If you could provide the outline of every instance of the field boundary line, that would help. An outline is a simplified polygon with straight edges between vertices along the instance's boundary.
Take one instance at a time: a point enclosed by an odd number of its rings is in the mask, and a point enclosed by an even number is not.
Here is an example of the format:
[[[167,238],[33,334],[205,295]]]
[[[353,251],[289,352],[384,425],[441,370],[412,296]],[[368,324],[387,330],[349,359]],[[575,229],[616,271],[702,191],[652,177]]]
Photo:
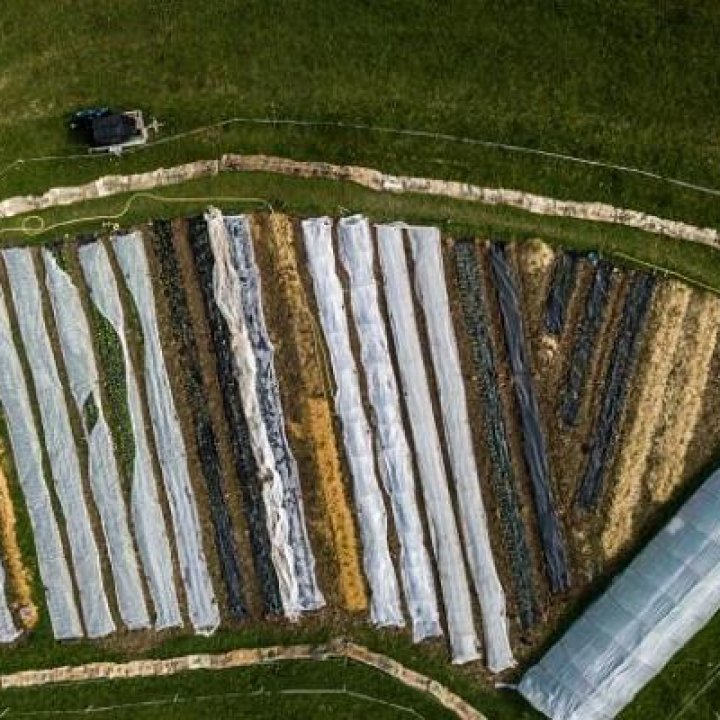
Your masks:
[[[0,675],[0,690],[41,686],[51,684],[171,676],[187,671],[232,669],[290,661],[306,660],[319,661],[334,659],[345,659],[371,667],[393,678],[414,690],[427,694],[462,720],[488,720],[482,713],[438,681],[406,667],[390,657],[374,652],[363,646],[341,639],[335,639],[324,645],[304,645],[238,649],[219,654],[195,654],[162,659],[134,660],[120,663],[110,662],[97,662],[74,666],[65,666],[39,670],[29,670]]]
[[[327,120],[317,120],[296,118],[260,117],[236,116],[166,136],[126,150],[124,154],[134,154],[190,137],[239,124],[251,125],[311,128],[331,128],[417,138],[468,145],[539,157],[630,174],[665,183],[702,193],[720,197],[720,189],[664,175],[658,172],[621,164],[587,158],[566,153],[510,143],[428,130],[373,125],[368,123]],[[0,181],[15,168],[26,164],[81,159],[105,159],[104,155],[85,153],[72,153],[67,155],[50,155],[15,159],[0,169]]]
[[[104,176],[83,185],[52,188],[42,195],[16,196],[0,201],[0,219],[127,193],[146,193],[160,187],[166,187],[227,172],[265,172],[297,177],[351,182],[374,191],[398,194],[413,193],[515,208],[539,215],[561,217],[626,226],[655,234],[720,248],[720,233],[714,228],[697,226],[652,215],[641,211],[616,207],[605,203],[565,200],[510,189],[482,187],[464,182],[386,174],[376,169],[311,161],[297,161],[276,156],[225,154],[219,159],[198,161],[136,174]],[[29,237],[48,231],[41,217],[32,215],[23,220],[20,226],[1,229],[2,233],[17,233]],[[64,226],[94,218],[64,220]]]

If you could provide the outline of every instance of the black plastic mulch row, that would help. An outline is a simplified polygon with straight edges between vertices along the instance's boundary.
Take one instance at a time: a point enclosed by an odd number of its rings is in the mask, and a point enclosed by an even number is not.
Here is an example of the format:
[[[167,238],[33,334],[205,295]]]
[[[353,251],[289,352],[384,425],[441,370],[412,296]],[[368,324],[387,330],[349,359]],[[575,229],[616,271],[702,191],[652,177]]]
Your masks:
[[[520,512],[514,472],[510,457],[505,424],[499,392],[495,358],[491,340],[488,334],[488,322],[483,296],[483,282],[479,268],[475,243],[471,239],[455,243],[455,259],[459,290],[463,309],[465,325],[471,344],[474,371],[478,379],[482,400],[481,404],[492,467],[490,477],[499,512],[504,546],[509,558],[510,569],[521,626],[525,630],[531,629],[538,621],[537,602],[532,576],[532,561],[529,552],[525,530]]]
[[[154,236],[154,246],[161,270],[162,285],[168,302],[173,336],[183,360],[185,392],[190,405],[195,438],[209,499],[216,544],[228,597],[228,608],[232,618],[241,619],[248,615],[243,590],[243,579],[233,532],[232,522],[225,498],[223,477],[218,454],[216,438],[208,410],[208,399],[204,383],[185,290],[180,281],[180,271],[172,239],[172,229],[169,221],[158,221],[153,224]]]
[[[643,328],[656,282],[654,276],[639,272],[633,279],[624,304],[622,317],[611,355],[602,391],[601,405],[584,475],[580,484],[576,501],[580,508],[589,509],[596,505],[600,497],[611,460],[630,382],[635,366]]]
[[[504,246],[493,242],[490,247],[490,261],[501,314],[507,350],[513,375],[513,384],[520,414],[525,458],[531,482],[541,539],[552,592],[563,592],[571,586],[565,543],[560,523],[553,502],[549,461],[545,435],[541,426],[539,407],[525,347],[525,333],[520,308],[520,300],[511,268],[506,257]]]
[[[600,260],[595,264],[592,282],[586,297],[584,312],[571,354],[566,384],[560,397],[559,416],[567,426],[576,425],[582,400],[582,393],[585,388],[592,357],[597,345],[597,340],[604,318],[612,279],[613,267],[610,263]]]
[[[546,304],[545,325],[548,332],[557,336],[561,335],[564,329],[569,301],[574,287],[577,273],[578,256],[572,252],[562,251],[555,262]]]
[[[252,452],[247,424],[240,404],[228,329],[225,321],[214,300],[213,289],[213,259],[206,222],[201,218],[190,218],[189,223],[189,237],[195,261],[196,270],[202,291],[206,313],[217,361],[217,369],[237,472],[243,497],[243,502],[248,524],[254,565],[261,591],[266,612],[276,614],[282,613],[282,605],[277,578],[271,556],[271,543],[267,529],[265,511],[256,463]]]

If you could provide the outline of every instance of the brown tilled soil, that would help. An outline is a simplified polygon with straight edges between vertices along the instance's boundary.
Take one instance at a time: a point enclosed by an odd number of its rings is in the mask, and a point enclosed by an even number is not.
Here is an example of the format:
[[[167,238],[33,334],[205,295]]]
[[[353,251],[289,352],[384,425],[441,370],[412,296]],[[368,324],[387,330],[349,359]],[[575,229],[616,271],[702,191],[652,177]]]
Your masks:
[[[17,536],[15,510],[8,480],[11,457],[6,451],[4,444],[0,444],[0,553],[7,576],[11,608],[23,628],[30,630],[38,623],[38,609],[33,600],[32,593],[32,576],[23,559]]]
[[[186,360],[181,348],[175,339],[166,292],[163,283],[160,265],[155,252],[152,229],[148,228],[144,234],[144,244],[153,285],[158,325],[165,363],[167,368],[172,393],[186,451],[189,476],[202,529],[202,545],[211,579],[221,613],[228,606],[226,590],[216,546],[211,512],[205,479],[196,441],[194,413],[186,392],[187,374]]]
[[[465,379],[467,406],[482,495],[487,517],[490,538],[495,562],[506,597],[508,616],[510,623],[512,646],[518,646],[523,641],[517,612],[509,563],[502,541],[502,526],[496,501],[489,479],[492,469],[480,389],[477,379],[474,374],[471,341],[466,328],[457,281],[453,248],[453,242],[450,238],[444,245],[444,259],[445,277],[462,370]]]
[[[243,512],[242,495],[233,457],[222,397],[217,375],[217,368],[211,335],[207,323],[202,294],[195,271],[192,251],[188,241],[186,220],[173,222],[172,239],[180,270],[181,278],[186,294],[191,322],[208,403],[208,410],[215,435],[222,476],[224,480],[224,495],[232,521],[236,547],[241,566],[244,594],[249,613],[253,617],[262,617],[263,610],[253,564],[249,534]]]
[[[298,241],[300,229],[287,217],[276,214],[269,217],[259,216],[262,240],[255,245],[257,258],[263,277],[263,300],[269,332],[276,351],[275,359],[289,439],[299,465],[309,530],[314,541],[319,579],[329,606],[341,606],[353,612],[367,609],[367,592],[361,568],[358,532],[350,504],[351,490],[347,481],[349,477],[346,463],[341,459],[339,437],[330,404],[333,390],[330,372],[315,309],[311,304],[311,283],[303,262],[297,262],[302,252],[302,243]]]
[[[637,369],[627,398],[625,420],[619,430],[623,440],[619,447],[614,467],[608,478],[608,491],[604,515],[606,524],[603,531],[602,542],[606,558],[612,560],[627,546],[633,533],[634,517],[643,495],[643,481],[656,428],[662,414],[668,380],[676,360],[676,351],[681,337],[691,292],[687,286],[674,282],[665,282],[656,289],[644,335],[644,345],[639,354]]]
[[[490,339],[494,348],[500,398],[503,406],[510,456],[514,466],[516,486],[521,515],[525,528],[528,545],[533,562],[533,583],[536,591],[541,619],[538,628],[528,640],[531,644],[536,641],[543,623],[554,604],[550,597],[531,486],[524,457],[519,415],[514,394],[513,381],[507,354],[501,316],[492,278],[488,253],[488,243],[482,243],[479,247],[480,268],[486,295],[484,299],[488,314]]]
[[[689,307],[684,335],[678,349],[678,358],[668,383],[663,410],[651,457],[651,472],[648,477],[648,492],[650,499],[657,503],[664,503],[687,481],[693,478],[715,458],[720,444],[720,421],[717,415],[717,404],[720,399],[720,383],[718,376],[720,357],[716,345],[720,313],[720,299],[705,292],[694,291]]]

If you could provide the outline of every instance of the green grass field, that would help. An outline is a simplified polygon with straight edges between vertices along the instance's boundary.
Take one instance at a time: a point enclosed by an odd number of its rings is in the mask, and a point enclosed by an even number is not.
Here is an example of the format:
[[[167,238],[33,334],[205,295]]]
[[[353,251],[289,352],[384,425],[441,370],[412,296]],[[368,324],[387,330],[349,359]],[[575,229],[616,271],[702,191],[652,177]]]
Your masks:
[[[547,150],[646,170],[711,188],[720,187],[720,117],[718,113],[720,5],[696,0],[501,2],[378,0],[360,3],[227,0],[144,2],[12,0],[0,7],[0,198],[82,182],[110,172],[130,172],[233,152],[264,152],[302,159],[363,164],[392,172],[443,177],[582,200],[600,200],[700,224],[720,226],[720,199],[715,195],[636,175],[483,145],[349,128],[240,123],[176,139],[171,136],[233,117],[309,120],[430,131]],[[0,693],[0,713],[10,707],[9,717],[77,716],[85,706],[132,705],[104,711],[100,717],[150,717],[356,718],[449,717],[431,701],[359,666],[290,665],[220,674],[202,673],[167,679]],[[163,194],[176,197],[260,197],[279,208],[300,213],[362,211],[379,218],[436,222],[449,232],[544,238],[559,245],[599,250],[627,262],[650,263],[720,292],[720,255],[714,251],[626,229],[433,198],[385,196],[345,184],[261,175],[230,175],[168,189]],[[622,716],[628,720],[712,718],[720,699],[717,671],[720,618],[714,620]],[[92,103],[142,109],[163,121],[162,143],[124,158],[86,157],[13,164],[16,159],[83,153],[64,128],[69,113]],[[494,692],[432,654],[416,651],[405,639],[383,638],[359,629],[357,639],[445,682],[495,720],[524,720],[536,717],[513,694]],[[50,640],[46,622],[33,643],[0,655],[0,671],[124,656],[123,652],[86,643],[59,648]],[[322,629],[289,630],[269,627],[220,634],[213,639],[175,638],[148,652],[157,656],[265,643],[327,639]],[[140,199],[119,222],[123,224],[199,211],[206,203],[200,200],[168,204]],[[43,213],[46,224],[118,213],[127,199],[119,197]],[[278,690],[344,686],[416,711],[412,713],[351,695],[281,695]],[[35,242],[98,227],[98,219],[54,228]],[[25,241],[14,218],[0,222],[0,243]],[[244,208],[238,200],[220,205]]]
[[[0,9],[0,98],[0,165],[20,157],[77,153],[64,128],[64,118],[77,107],[97,103],[142,108],[165,121],[164,136],[236,116],[354,122],[433,131],[545,149],[649,170],[704,185],[717,185],[720,155],[716,94],[720,64],[716,55],[720,8],[709,2],[674,0],[660,4],[644,0],[551,2],[435,2],[398,0],[345,4],[334,2],[138,2],[113,3],[81,0],[71,3],[16,0]],[[457,178],[581,199],[605,200],[705,223],[718,223],[718,203],[708,196],[652,180],[499,150],[420,138],[403,138],[352,130],[238,125],[164,145],[120,161],[107,158],[15,168],[0,181],[1,195],[40,189],[62,180],[69,183],[113,169],[128,170],[218,154],[221,150],[273,152],[290,156],[377,165],[394,171]]]

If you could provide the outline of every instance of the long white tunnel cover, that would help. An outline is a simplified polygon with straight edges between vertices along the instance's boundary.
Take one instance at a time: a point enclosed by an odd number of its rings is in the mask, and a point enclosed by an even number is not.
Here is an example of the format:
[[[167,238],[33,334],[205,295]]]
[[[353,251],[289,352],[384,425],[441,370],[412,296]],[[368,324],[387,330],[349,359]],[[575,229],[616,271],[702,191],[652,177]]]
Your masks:
[[[43,473],[41,448],[34,422],[29,397],[18,354],[14,343],[4,296],[0,287],[0,399],[8,427],[18,480],[24,496],[33,533],[40,575],[45,591],[45,598],[55,638],[60,640],[83,637],[83,630],[74,599],[72,578],[63,551],[62,543],[50,496]]]
[[[252,345],[256,367],[256,391],[263,421],[283,490],[283,502],[287,516],[288,530],[288,540],[293,551],[295,572],[297,577],[299,609],[303,611],[315,610],[325,605],[325,600],[319,587],[315,571],[315,559],[307,530],[298,465],[292,451],[286,432],[279,385],[274,365],[274,349],[267,330],[263,309],[260,271],[256,263],[249,218],[245,216],[225,217],[226,226],[231,239],[233,260],[241,285],[243,310],[249,338]]]
[[[228,329],[236,378],[253,454],[262,486],[263,503],[266,511],[266,524],[271,543],[271,557],[277,575],[284,613],[291,618],[296,617],[300,610],[298,579],[296,573],[294,553],[290,543],[288,518],[286,510],[283,483],[277,467],[264,422],[257,390],[257,371],[256,362],[242,307],[242,291],[239,277],[232,256],[230,238],[222,214],[213,208],[206,216],[211,249],[214,261],[213,270],[213,296]]]
[[[155,610],[155,629],[162,629],[183,626],[174,580],[172,556],[153,471],[138,385],[126,338],[124,313],[113,271],[104,245],[99,242],[82,245],[79,249],[79,258],[92,300],[101,316],[110,324],[116,334],[122,350],[128,408],[132,427],[134,450],[133,474],[131,488],[131,516],[138,548]]]
[[[657,675],[674,654],[720,610],[720,470],[716,470],[685,504],[676,515],[546,654],[522,679],[519,689],[529,702],[554,720],[609,720],[615,717],[652,678]]]
[[[359,216],[353,216],[339,221],[339,254],[350,281],[351,307],[361,347],[361,360],[367,382],[369,398],[373,412],[376,451],[381,478],[389,495],[400,545],[400,563],[403,586],[412,623],[414,641],[443,634],[438,612],[431,561],[424,542],[422,523],[416,500],[416,492],[411,453],[403,425],[398,387],[390,355],[386,330],[379,306],[377,285],[374,275],[374,253],[368,220]]]
[[[218,627],[220,620],[218,608],[208,569],[202,542],[202,531],[188,469],[186,451],[179,420],[171,390],[159,335],[153,290],[141,233],[116,236],[113,240],[116,255],[140,319],[144,341],[145,371],[149,410],[160,464],[173,523],[181,575],[185,586],[191,623],[198,633],[211,634]]]
[[[65,519],[70,550],[75,571],[85,627],[89,637],[100,637],[112,633],[115,629],[103,583],[99,552],[92,528],[84,494],[80,466],[63,390],[43,314],[39,282],[35,271],[32,253],[29,248],[11,248],[3,252],[20,331],[34,382],[48,456],[57,494]]]
[[[302,226],[304,242],[324,336],[328,347],[332,369],[336,385],[335,407],[341,421],[345,448],[352,478],[363,549],[363,562],[371,593],[371,621],[380,626],[404,626],[397,579],[389,552],[387,520],[383,498],[376,476],[370,428],[366,417],[361,398],[358,374],[351,348],[342,287],[337,274],[332,243],[332,222],[329,217],[304,220]]]
[[[44,249],[43,256],[46,274],[46,283],[52,306],[71,392],[82,419],[83,428],[88,445],[89,466],[88,473],[95,503],[98,510],[106,542],[120,614],[129,629],[148,628],[150,624],[119,477],[112,439],[103,411],[98,373],[92,346],[91,335],[78,290],[70,277],[58,264],[51,251]]]
[[[377,232],[380,263],[384,281],[386,302],[415,449],[434,551],[445,605],[449,637],[454,663],[460,664],[478,659],[478,639],[475,631],[471,600],[462,551],[443,462],[440,442],[432,408],[432,402],[422,354],[403,243],[402,228],[397,226],[378,225]]]
[[[416,292],[422,307],[427,326],[433,367],[439,393],[441,410],[446,440],[459,503],[459,516],[471,573],[481,608],[488,668],[494,672],[500,672],[516,665],[510,643],[505,594],[499,579],[490,543],[486,514],[481,493],[467,408],[465,389],[446,287],[439,229],[432,227],[410,227],[408,231],[414,263]]]

